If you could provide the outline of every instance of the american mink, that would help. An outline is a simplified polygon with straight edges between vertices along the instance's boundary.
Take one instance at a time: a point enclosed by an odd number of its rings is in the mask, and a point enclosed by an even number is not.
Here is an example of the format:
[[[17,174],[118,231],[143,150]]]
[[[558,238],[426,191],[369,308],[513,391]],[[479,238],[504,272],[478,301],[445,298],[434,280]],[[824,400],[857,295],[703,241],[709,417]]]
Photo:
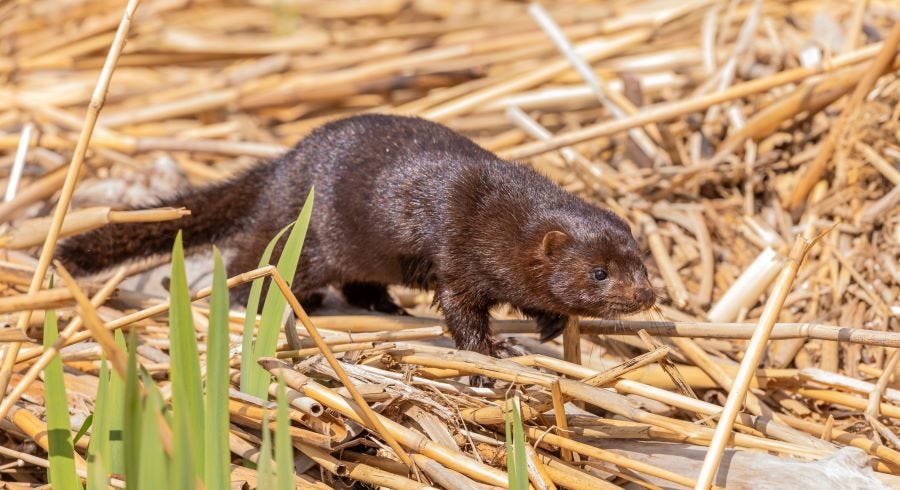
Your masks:
[[[627,224],[613,212],[593,206],[566,192],[529,167],[506,162],[447,127],[418,118],[372,114],[355,116],[326,124],[310,133],[283,157],[250,170],[230,180],[162,201],[162,205],[185,206],[193,212],[189,217],[160,223],[112,224],[63,241],[57,255],[73,274],[92,274],[129,259],[167,253],[179,228],[187,250],[216,242],[239,250],[227,268],[230,276],[255,268],[268,241],[295,216],[313,184],[317,194],[293,289],[299,299],[313,303],[322,287],[337,285],[351,305],[388,313],[404,313],[389,297],[386,286],[396,284],[432,289],[457,347],[497,356],[509,354],[507,343],[493,341],[489,327],[489,308],[498,303],[509,303],[537,321],[543,342],[559,335],[569,315],[611,317],[651,308],[655,299],[640,252]],[[236,293],[236,301],[246,304],[247,288]]]

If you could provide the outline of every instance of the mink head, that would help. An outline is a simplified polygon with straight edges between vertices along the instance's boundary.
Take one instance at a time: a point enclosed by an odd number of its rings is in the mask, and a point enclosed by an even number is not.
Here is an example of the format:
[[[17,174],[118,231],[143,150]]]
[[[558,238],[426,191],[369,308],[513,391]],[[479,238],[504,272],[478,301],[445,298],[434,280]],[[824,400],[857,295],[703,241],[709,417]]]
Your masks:
[[[632,235],[628,224],[612,212],[595,208],[592,218],[575,222],[549,221],[539,238],[538,254],[550,301],[560,313],[607,318],[643,311],[653,306],[656,300],[639,247]]]

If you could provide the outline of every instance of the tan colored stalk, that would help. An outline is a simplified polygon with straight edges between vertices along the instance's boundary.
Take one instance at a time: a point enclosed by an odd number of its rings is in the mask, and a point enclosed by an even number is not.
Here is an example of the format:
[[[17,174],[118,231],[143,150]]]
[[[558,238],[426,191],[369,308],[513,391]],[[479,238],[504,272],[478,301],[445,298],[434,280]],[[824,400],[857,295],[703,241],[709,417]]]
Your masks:
[[[799,395],[817,400],[844,406],[864,412],[867,408],[869,404],[868,399],[852,394],[831,390],[804,388],[800,388],[795,391]],[[884,416],[895,418],[900,418],[900,406],[889,403],[881,402],[879,399],[878,410]]]
[[[9,177],[4,197],[4,202],[9,202],[15,197],[26,161],[28,150],[32,142],[32,136],[35,127],[33,123],[29,121],[23,126],[17,149]]]
[[[709,311],[707,317],[714,322],[725,322],[734,321],[738,316],[741,309],[750,307],[758,301],[760,296],[776,278],[783,267],[783,260],[774,249],[766,247],[734,282]]]
[[[586,384],[593,386],[601,387],[615,381],[629,372],[657,362],[668,355],[671,350],[668,346],[660,346],[651,351],[628,360],[612,368],[595,375],[581,380]],[[535,362],[539,367],[544,359],[543,357],[538,357]]]
[[[4,313],[25,311],[29,309],[50,309],[64,306],[68,306],[72,304],[73,297],[70,291],[65,288],[56,288],[43,290],[33,293],[0,298],[0,313]],[[23,336],[25,332],[20,329]]]
[[[375,345],[375,342],[361,342],[359,343],[341,344],[339,345],[329,344],[331,347],[331,351],[335,353],[374,349]],[[303,349],[295,350],[278,351],[276,354],[276,358],[282,359],[289,358],[311,356],[319,353],[318,347],[312,347]]]
[[[563,344],[563,356],[566,360],[575,364],[581,364],[582,360],[581,349],[581,334],[579,326],[579,317],[573,315],[568,318],[564,327],[562,336]]]
[[[855,147],[883,176],[889,180],[896,186],[900,186],[900,172],[890,163],[886,160],[872,147],[861,141],[857,141]]]
[[[687,306],[688,302],[688,294],[680,275],[672,262],[654,219],[648,215],[642,212],[636,211],[635,214],[636,221],[642,226],[643,232],[647,238],[647,241],[665,284],[670,297],[676,306],[683,308]]]
[[[132,211],[114,211],[108,207],[93,207],[70,212],[66,217],[64,224],[59,233],[60,238],[86,232],[110,223],[152,222],[172,220],[181,218],[190,214],[187,209],[165,208],[151,209]],[[28,248],[42,243],[51,224],[51,218],[45,217],[26,221],[18,225],[13,233],[0,238],[0,246],[12,249],[19,249]]]
[[[887,388],[887,386],[896,373],[897,367],[900,362],[900,350],[894,350],[885,366],[882,374],[879,378],[874,388],[869,394],[866,409],[866,414],[873,418],[877,418],[880,412],[881,400]]]
[[[105,99],[113,72],[124,45],[136,10],[141,0],[129,0],[120,22],[90,102],[76,148],[72,156],[54,213],[52,222],[42,249],[34,275],[28,291],[32,295],[41,289],[44,277],[50,265],[58,238],[63,225],[91,138],[92,132]],[[0,393],[6,393],[9,382],[21,344],[12,342],[4,350],[3,364],[0,368]],[[16,327],[24,331],[29,324],[32,310],[24,310],[20,316]]]
[[[556,433],[562,437],[570,437],[565,407],[565,402],[558,382],[554,382],[551,386],[551,393],[553,404],[554,415],[556,426]],[[574,460],[572,454],[568,449],[561,449],[560,454],[563,460],[570,463]]]
[[[666,356],[662,356],[657,359],[657,363],[660,367],[672,381],[680,393],[691,398],[697,399],[695,392],[685,380],[684,376],[679,372],[677,367],[673,361]],[[653,352],[663,346],[650,336],[644,329],[637,333],[649,351]]]
[[[749,339],[755,329],[755,323],[718,322],[582,319],[578,322],[582,333],[602,335],[636,335],[642,328],[655,337],[697,337],[717,339]],[[885,331],[835,326],[815,323],[775,323],[770,339],[782,339],[801,338],[839,341],[848,343],[889,347],[900,347],[900,332]],[[312,316],[313,321],[323,329],[353,332],[375,332],[387,330],[406,330],[433,325],[443,325],[443,320],[417,317],[370,315],[335,315],[331,316]],[[495,320],[491,322],[492,329],[496,334],[536,333],[535,323],[531,320]],[[352,339],[363,341],[388,341],[403,340],[395,337],[381,337],[374,339],[353,335]]]
[[[717,471],[726,445],[732,434],[734,422],[743,403],[752,377],[765,349],[769,336],[799,268],[808,251],[821,235],[810,242],[798,236],[791,252],[790,259],[785,268],[779,276],[772,294],[766,304],[755,332],[748,345],[740,367],[717,424],[715,432],[695,486],[695,490],[706,490],[710,487]]]

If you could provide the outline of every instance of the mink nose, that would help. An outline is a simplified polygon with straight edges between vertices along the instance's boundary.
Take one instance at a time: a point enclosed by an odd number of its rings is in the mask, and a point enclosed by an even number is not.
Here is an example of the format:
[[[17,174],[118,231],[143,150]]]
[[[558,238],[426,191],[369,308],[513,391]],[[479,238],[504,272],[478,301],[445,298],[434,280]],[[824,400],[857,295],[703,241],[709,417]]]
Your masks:
[[[655,302],[655,295],[653,289],[648,287],[638,289],[635,293],[635,302],[645,307],[651,307]]]

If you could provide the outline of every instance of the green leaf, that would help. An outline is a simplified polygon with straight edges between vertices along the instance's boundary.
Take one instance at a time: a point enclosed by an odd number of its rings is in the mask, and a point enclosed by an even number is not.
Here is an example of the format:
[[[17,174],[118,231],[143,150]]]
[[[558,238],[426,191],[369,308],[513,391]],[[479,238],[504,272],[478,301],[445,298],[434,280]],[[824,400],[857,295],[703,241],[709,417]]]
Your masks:
[[[514,397],[511,401],[507,400],[506,406],[507,410],[505,423],[506,427],[505,433],[507,453],[507,467],[510,490],[527,490],[529,487],[525,449],[525,441],[520,408],[520,401],[518,397]]]
[[[74,446],[70,427],[71,423],[68,408],[68,403],[64,381],[62,361],[58,355],[53,357],[44,370],[45,399],[49,452],[49,464],[48,477],[54,489],[72,490],[82,488],[75,470],[74,453]],[[45,315],[43,346],[48,349],[54,342],[58,336],[58,325],[55,310],[48,310]]]
[[[142,370],[141,374],[146,393],[145,402],[141,422],[141,436],[140,459],[141,467],[138,488],[149,489],[167,488],[168,462],[162,443],[160,422],[162,418],[163,400],[152,378],[146,371]]]
[[[258,309],[262,288],[266,279],[260,278],[253,281],[246,306],[245,321],[242,340],[240,380],[240,390],[248,393],[249,380],[251,373],[250,367],[256,364],[253,359],[254,331],[256,316]],[[258,265],[260,268],[268,265],[274,249],[283,234],[295,224],[290,223],[279,231],[270,241],[265,249]]]
[[[206,407],[205,450],[205,484],[208,489],[225,489],[230,487],[229,415],[228,407],[229,373],[229,302],[225,271],[219,251],[214,247],[214,268],[208,332],[207,353]]]
[[[172,489],[194,489],[197,476],[197,466],[204,463],[204,411],[197,342],[190,303],[190,298],[184,266],[184,256],[181,233],[179,232],[175,240],[172,255],[169,319],[170,327],[170,353],[171,365],[170,378],[172,382],[173,448]]]
[[[274,488],[275,478],[273,471],[272,459],[271,436],[269,428],[269,411],[267,410],[263,413],[262,428],[262,442],[257,463],[257,488],[262,489],[270,489]]]
[[[109,369],[105,354],[101,354],[101,360],[97,394],[92,419],[91,436],[88,448],[87,461],[88,467],[87,490],[106,490],[108,486],[107,481],[110,456],[110,419],[113,412],[121,414],[121,410],[111,411],[109,398],[111,389],[111,383]],[[116,330],[117,338],[121,337],[121,332]]]
[[[248,379],[246,393],[262,398],[266,398],[271,377],[269,372],[261,368],[256,361],[262,357],[274,356],[279,332],[287,303],[285,298],[277,287],[271,286],[268,289],[251,361],[247,366],[251,373]],[[292,283],[296,270],[312,211],[315,189],[311,189],[297,219],[287,239],[276,268],[289,286]]]
[[[91,427],[93,423],[93,414],[86,417],[78,431],[75,436],[73,440],[73,444],[77,444],[78,442],[86,433]]]
[[[129,489],[139,489],[139,485],[141,469],[141,422],[142,416],[140,387],[138,381],[138,373],[136,348],[137,342],[135,330],[131,329],[127,346],[128,356],[125,384],[125,390],[123,407],[124,411],[122,430],[122,440],[125,454],[124,459],[125,474]],[[118,399],[110,399],[110,403],[116,403]]]
[[[118,407],[108,409],[109,416],[108,431],[109,442],[107,447],[99,453],[103,458],[107,470],[112,473],[125,474],[125,459],[126,453],[124,443],[124,419],[125,411],[119,408],[125,399],[125,381],[118,373],[113,370],[110,376],[109,392],[107,400],[111,407]],[[117,345],[123,352],[127,350],[124,334],[121,330],[116,330],[114,336]]]
[[[275,458],[277,466],[276,472],[277,480],[277,488],[280,490],[291,490],[295,488],[294,479],[294,457],[290,434],[289,430],[290,422],[287,405],[285,382],[283,376],[278,376],[277,407],[275,442]]]

